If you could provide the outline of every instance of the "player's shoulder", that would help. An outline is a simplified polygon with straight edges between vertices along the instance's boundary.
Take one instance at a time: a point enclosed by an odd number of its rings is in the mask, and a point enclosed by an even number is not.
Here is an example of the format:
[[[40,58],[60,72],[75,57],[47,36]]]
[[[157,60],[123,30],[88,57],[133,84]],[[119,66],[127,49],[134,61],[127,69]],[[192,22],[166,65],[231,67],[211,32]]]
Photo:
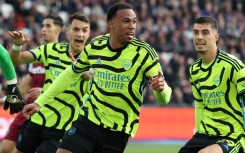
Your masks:
[[[231,54],[226,51],[222,50],[220,50],[220,53],[219,58],[223,59],[232,60],[240,61],[240,59],[239,59],[235,56]]]
[[[108,33],[106,34],[100,35],[93,38],[90,43],[100,43],[104,41],[107,41],[109,38],[109,34]]]
[[[189,66],[193,66],[200,65],[200,62],[202,62],[202,58],[201,57],[197,59]]]
[[[220,50],[219,59],[222,60],[224,65],[231,66],[238,70],[244,68],[244,65],[242,61],[237,57],[233,55],[226,52],[227,51]]]
[[[59,47],[68,46],[68,43],[58,42],[48,42],[50,43],[46,43],[39,46],[38,48],[45,48],[50,47],[48,48]]]
[[[152,48],[152,46],[146,42],[138,39],[136,38],[134,38],[131,44],[137,46],[145,48]]]
[[[190,66],[189,69],[190,71],[194,71],[199,70],[201,66],[202,60],[203,59],[199,58],[193,62]]]
[[[140,53],[143,53],[144,52],[150,55],[153,59],[157,57],[158,56],[156,51],[155,50],[151,45],[144,41],[140,40],[136,38],[135,37],[131,43],[132,46],[133,44],[133,46],[138,48],[137,51],[138,49]]]

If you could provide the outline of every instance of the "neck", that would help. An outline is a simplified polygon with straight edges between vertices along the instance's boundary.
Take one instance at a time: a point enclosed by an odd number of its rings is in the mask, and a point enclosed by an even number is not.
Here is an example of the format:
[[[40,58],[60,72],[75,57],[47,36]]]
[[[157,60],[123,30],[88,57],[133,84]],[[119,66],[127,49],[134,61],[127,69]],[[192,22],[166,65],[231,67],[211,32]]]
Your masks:
[[[123,44],[119,42],[111,35],[110,35],[109,39],[109,43],[112,49],[117,49],[123,47]]]
[[[45,43],[50,43],[54,42],[52,43],[58,42],[58,37],[57,39],[51,40],[45,40],[44,39]]]
[[[80,53],[84,48],[84,46],[82,50],[74,50],[71,46],[70,44],[69,46],[69,50],[67,51],[73,55],[76,55]]]
[[[202,53],[202,63],[204,64],[208,64],[213,61],[216,56],[217,56],[217,52],[218,48],[216,46],[213,50],[212,48],[212,51],[207,51],[209,52]]]

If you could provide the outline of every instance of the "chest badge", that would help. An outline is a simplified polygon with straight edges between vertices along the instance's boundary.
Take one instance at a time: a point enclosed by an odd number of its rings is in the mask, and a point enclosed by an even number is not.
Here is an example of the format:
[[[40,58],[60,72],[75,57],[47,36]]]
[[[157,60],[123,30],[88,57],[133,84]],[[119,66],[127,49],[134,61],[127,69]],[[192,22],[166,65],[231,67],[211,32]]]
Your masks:
[[[213,81],[215,86],[219,86],[220,82],[220,77],[219,76],[215,76],[214,78],[213,76]]]
[[[122,63],[122,65],[125,70],[129,70],[132,66],[132,60],[126,59],[124,59]]]

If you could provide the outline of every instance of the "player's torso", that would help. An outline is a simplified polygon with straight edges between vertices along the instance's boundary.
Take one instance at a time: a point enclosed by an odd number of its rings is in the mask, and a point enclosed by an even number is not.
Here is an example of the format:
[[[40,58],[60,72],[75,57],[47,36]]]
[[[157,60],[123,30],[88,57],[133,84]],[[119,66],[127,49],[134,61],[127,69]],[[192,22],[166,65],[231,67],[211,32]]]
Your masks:
[[[44,64],[46,71],[45,78],[44,91],[50,86],[55,79],[56,78],[57,78],[59,74],[69,66],[71,66],[72,62],[72,58],[69,56],[68,49],[68,45],[67,43],[61,44],[63,43],[58,43],[58,44],[51,45],[53,44],[48,44],[46,55],[44,50],[44,52],[41,56],[43,64]]]
[[[233,77],[234,77],[234,68],[227,60],[219,59],[207,68],[203,68],[199,67],[199,71],[191,76],[194,83],[197,89],[200,93],[203,101],[204,107],[204,112],[202,123],[198,131],[201,133],[208,133],[211,135],[218,135],[222,136],[231,135],[231,137],[236,138],[240,135],[239,131],[242,131],[243,127],[242,117],[241,110],[241,106],[237,94],[237,87]]]
[[[82,105],[82,101],[81,99],[83,95],[87,92],[88,81],[82,80],[80,76],[78,79],[74,80],[73,84],[69,87],[62,93],[57,96],[47,104],[41,108],[40,112],[32,117],[32,121],[45,126],[60,129],[65,129],[69,128],[71,122],[77,118],[79,109]],[[51,51],[50,49],[48,54],[42,54],[47,57],[42,60],[45,66],[46,71],[44,92],[52,83],[59,75],[65,69],[72,64],[72,60],[69,56],[67,49],[67,44],[61,44],[63,45],[49,47],[53,49]]]
[[[91,90],[97,93],[100,93],[100,95],[93,95],[103,101],[118,101],[117,103],[112,102],[115,107],[122,108],[134,106],[134,107],[138,108],[141,103],[142,90],[144,83],[144,76],[143,71],[141,68],[142,64],[142,60],[140,54],[136,51],[137,47],[130,44],[128,47],[122,49],[116,50],[109,49],[106,47],[100,50],[97,49],[91,50],[88,57],[89,61],[93,68],[94,72],[93,82],[95,85]],[[109,111],[104,110],[108,113]],[[128,101],[125,103],[124,101]]]
[[[134,44],[130,44],[119,49],[115,50],[108,47],[107,42],[103,42],[100,44],[92,44],[88,54],[88,59],[94,70],[93,85],[91,92],[91,100],[93,104],[89,103],[87,104],[90,114],[87,116],[97,124],[104,124],[104,126],[108,126],[113,129],[116,130],[134,134],[138,126],[139,109],[142,101],[142,96],[143,90],[145,86],[146,81],[145,74],[147,70],[145,69],[144,65],[147,61],[147,53],[143,46],[139,46]],[[96,109],[92,110],[95,105]]]
[[[230,79],[230,68],[228,68],[224,66],[220,63],[221,64],[216,64],[210,68],[204,70],[200,70],[199,73],[194,76],[192,76],[193,81],[195,81],[196,86],[198,90],[199,91],[200,91],[203,102],[206,107],[211,108],[221,107],[225,108],[226,106],[227,97],[226,96],[230,95],[230,98],[236,98],[236,92],[228,92],[231,90],[236,90],[236,86],[234,85]]]

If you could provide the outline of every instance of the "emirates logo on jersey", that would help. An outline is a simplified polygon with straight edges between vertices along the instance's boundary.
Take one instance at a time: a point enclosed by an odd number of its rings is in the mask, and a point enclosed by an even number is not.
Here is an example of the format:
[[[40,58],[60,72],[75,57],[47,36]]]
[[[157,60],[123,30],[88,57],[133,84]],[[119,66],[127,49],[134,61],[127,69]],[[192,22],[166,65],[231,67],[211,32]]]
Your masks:
[[[220,83],[220,77],[219,76],[215,76],[214,78],[213,76],[213,81],[215,86],[218,86]]]
[[[124,59],[122,63],[122,65],[125,70],[129,70],[132,66],[132,61],[128,59]]]

